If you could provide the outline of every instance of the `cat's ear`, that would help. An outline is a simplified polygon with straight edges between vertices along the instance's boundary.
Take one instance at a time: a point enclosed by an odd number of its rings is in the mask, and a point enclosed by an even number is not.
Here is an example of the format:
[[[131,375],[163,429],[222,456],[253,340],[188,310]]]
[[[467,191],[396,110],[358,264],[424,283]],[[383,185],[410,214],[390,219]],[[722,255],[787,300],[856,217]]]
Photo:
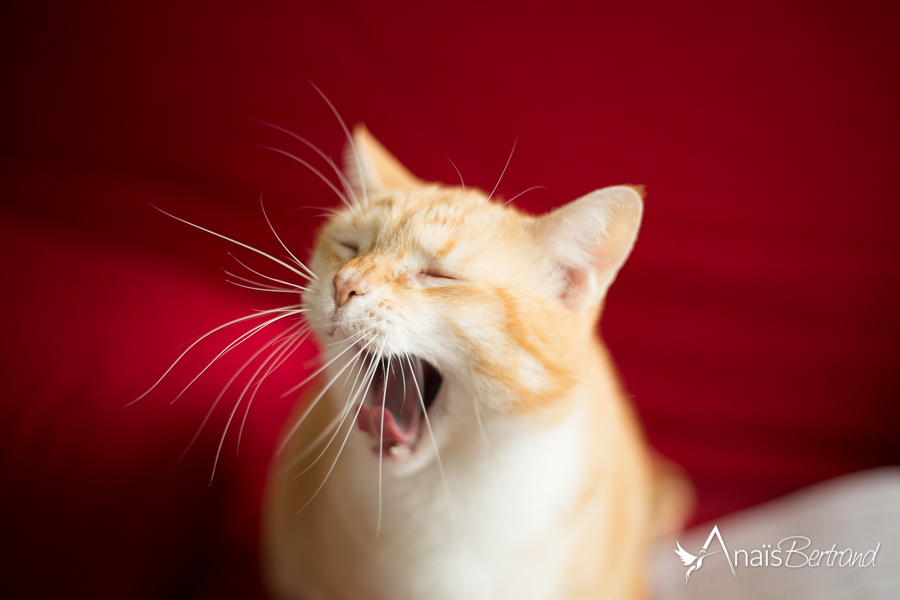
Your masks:
[[[533,233],[538,242],[553,262],[557,277],[558,292],[565,304],[576,311],[600,303],[631,251],[640,225],[643,207],[643,187],[616,186],[597,190],[536,220]]]
[[[367,192],[389,189],[408,190],[424,186],[424,182],[413,175],[371,135],[364,125],[360,124],[353,129],[353,144],[348,143],[344,151],[344,172],[358,196],[362,197]]]

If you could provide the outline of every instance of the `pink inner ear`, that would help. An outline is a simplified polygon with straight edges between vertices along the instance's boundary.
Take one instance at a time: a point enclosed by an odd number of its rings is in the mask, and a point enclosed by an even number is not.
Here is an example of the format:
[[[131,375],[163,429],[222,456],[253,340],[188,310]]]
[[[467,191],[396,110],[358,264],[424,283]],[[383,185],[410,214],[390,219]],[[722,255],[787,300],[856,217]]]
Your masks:
[[[635,190],[626,186],[612,186],[592,192],[538,219],[535,228],[536,239],[545,249],[566,278],[560,297],[569,308],[577,310],[599,305],[631,250],[640,224],[642,209],[641,198]]]
[[[581,301],[587,281],[586,280],[588,276],[586,270],[570,267],[566,267],[563,273],[565,278],[565,286],[561,297],[565,304],[569,307],[574,309],[578,307]]]

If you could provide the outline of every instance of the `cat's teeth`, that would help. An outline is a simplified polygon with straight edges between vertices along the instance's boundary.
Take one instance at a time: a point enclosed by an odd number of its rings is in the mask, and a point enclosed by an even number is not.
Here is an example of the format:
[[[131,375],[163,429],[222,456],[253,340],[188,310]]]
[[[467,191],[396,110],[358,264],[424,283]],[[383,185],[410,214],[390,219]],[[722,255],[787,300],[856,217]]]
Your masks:
[[[399,445],[394,445],[389,448],[389,454],[395,457],[399,457],[404,454],[404,448]]]

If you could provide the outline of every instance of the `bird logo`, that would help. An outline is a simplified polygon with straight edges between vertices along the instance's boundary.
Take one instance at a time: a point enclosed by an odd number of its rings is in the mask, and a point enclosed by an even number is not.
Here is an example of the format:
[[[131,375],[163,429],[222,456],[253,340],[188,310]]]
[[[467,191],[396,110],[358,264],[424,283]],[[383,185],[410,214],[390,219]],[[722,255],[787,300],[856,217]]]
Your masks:
[[[685,566],[690,566],[686,574],[685,585],[687,585],[692,572],[700,569],[702,564],[703,559],[707,556],[718,553],[720,551],[708,552],[704,549],[700,550],[699,556],[693,555],[682,548],[679,542],[676,541],[677,549],[675,549],[675,553],[679,556]],[[696,560],[696,564],[692,563]]]
[[[685,586],[689,581],[692,573],[700,569],[702,565],[703,559],[713,554],[723,553],[733,574],[736,581],[740,581],[724,541],[717,525],[714,526],[698,555],[696,556],[688,552],[676,541],[677,548],[673,551],[678,555],[684,566],[689,566],[685,579]],[[721,551],[710,552],[707,550],[715,537],[721,547]]]

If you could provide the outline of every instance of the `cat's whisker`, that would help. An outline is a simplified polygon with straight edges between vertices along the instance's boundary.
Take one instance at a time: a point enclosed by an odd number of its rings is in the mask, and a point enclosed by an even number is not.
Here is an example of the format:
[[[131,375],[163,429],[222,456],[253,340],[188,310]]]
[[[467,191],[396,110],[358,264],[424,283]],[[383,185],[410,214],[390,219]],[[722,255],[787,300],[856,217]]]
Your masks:
[[[369,344],[359,349],[354,358],[341,368],[335,376],[326,384],[313,401],[311,401],[300,417],[295,423],[282,442],[277,450],[277,454],[281,453],[297,430],[327,391],[347,368],[354,363],[354,359],[363,353]],[[308,381],[331,364],[355,345],[349,345],[346,349],[342,351],[318,371],[304,381]]]
[[[268,292],[277,293],[283,293],[298,294],[295,290],[288,289],[274,288],[257,287],[243,284],[232,280],[225,280],[229,283],[238,287],[256,291]],[[235,276],[234,275],[229,273],[229,275]]]
[[[297,290],[298,291],[309,291],[306,287],[266,275],[250,267],[245,263],[239,259],[233,254],[229,252],[228,255],[240,265],[249,271],[265,279]]]
[[[501,174],[497,182],[488,197],[488,200],[490,200],[497,189],[511,161],[517,142],[517,137],[514,141],[511,151]]]
[[[231,325],[277,312],[282,312],[284,308],[280,308],[263,311],[258,311],[246,316],[238,318],[218,326],[204,334],[191,343],[176,359],[166,370],[158,380],[146,391],[135,399],[124,405],[126,407],[131,406],[145,397],[155,389],[175,367],[192,349],[209,336]]]
[[[171,469],[178,465],[196,441],[217,406],[219,402],[233,382],[246,367],[273,342],[274,342],[284,335],[284,331],[271,340],[261,348],[246,362],[240,367],[224,386],[205,414],[193,436],[179,456],[170,468]],[[212,475],[214,476],[216,464],[214,463]],[[215,461],[217,462],[218,458],[218,452]],[[212,484],[212,476],[209,484]]]
[[[311,469],[326,453],[336,438],[357,401],[361,404],[364,403],[374,379],[374,374],[378,366],[378,361],[371,361],[366,367],[366,371],[358,388],[354,385],[346,403],[339,413],[305,449],[290,461],[287,467],[292,468],[306,456],[329,434],[333,431],[330,439],[317,456],[301,471],[290,480],[295,480]],[[351,430],[354,424],[350,423]]]
[[[453,161],[449,157],[444,156],[450,163],[456,171],[459,177],[462,189],[463,189],[463,196],[466,197],[466,187],[462,176],[460,171]]]
[[[294,518],[303,511],[315,498],[324,486],[334,469],[353,430],[352,423],[351,423],[339,449],[330,467],[324,476],[323,480],[313,494],[306,502],[294,515]],[[358,418],[364,402],[360,402],[354,419],[354,423]],[[383,344],[381,349],[380,347],[379,353],[383,352]]]
[[[327,217],[336,215],[341,214],[341,210],[327,207],[315,206],[300,206],[288,211],[289,215],[301,210],[307,210],[316,209],[324,212],[321,213],[314,216],[321,217]]]
[[[303,343],[309,336],[312,332],[311,328],[307,324],[303,323],[298,331],[275,359],[265,373],[256,382],[254,389],[249,398],[242,419],[238,434],[236,446],[236,456],[238,455],[244,429],[251,406],[262,384],[270,375],[284,364]]]
[[[310,320],[309,315],[307,315],[307,321],[311,324],[309,325],[314,326],[318,323],[325,319],[325,315],[321,315]]]
[[[405,403],[407,392],[406,379],[404,371],[404,367],[402,359],[398,359],[398,363],[400,370],[400,378],[403,384],[403,393],[400,410],[399,411],[401,414],[405,407]]]
[[[539,186],[532,186],[521,192],[505,202],[504,202],[503,206],[508,205],[516,199],[528,192],[538,189],[547,189],[546,186],[537,185]]]
[[[230,425],[244,397],[256,378],[262,370],[276,354],[290,342],[289,338],[293,328],[285,332],[281,332],[258,350],[241,366],[229,380],[215,400],[211,409],[210,414],[224,395],[226,391],[243,371],[266,350],[275,344],[280,344],[260,365],[251,377],[239,395],[227,420],[217,448],[209,484],[212,484],[223,445]],[[293,327],[298,327],[302,324],[298,324]]]
[[[357,372],[356,377],[355,377],[351,386],[351,397],[353,391],[356,387],[359,377],[362,372],[362,367]],[[353,360],[356,363],[365,364],[365,360],[358,357],[362,355],[356,355]],[[342,392],[350,378],[348,376],[337,393],[339,394]],[[358,365],[354,364],[354,367]],[[351,373],[354,371],[351,369]]]
[[[207,370],[220,358],[226,353],[232,350],[266,327],[286,317],[292,316],[292,312],[285,312],[284,314],[255,327],[240,336],[234,340],[205,367],[194,378],[171,403],[173,403],[180,398],[199,377]],[[259,352],[273,343],[278,338],[286,334],[283,332],[274,339],[264,344]],[[242,371],[246,366],[245,364],[238,372]],[[293,326],[294,328],[301,325],[303,323]],[[259,355],[255,353],[254,357]]]
[[[294,286],[286,287],[279,287],[268,283],[256,281],[239,275],[223,268],[222,271],[231,278],[244,282],[244,284],[228,279],[225,281],[237,286],[260,291],[276,291],[280,292],[284,291],[296,294],[306,290],[305,289]]]
[[[324,365],[308,376],[299,383],[288,390],[281,395],[281,399],[298,390],[322,372],[343,354],[354,347],[352,342],[345,349],[335,356]],[[358,332],[346,340],[341,340],[341,342],[345,342],[353,340],[353,338],[361,338],[374,326],[370,326],[369,328]]]
[[[299,270],[287,263],[265,252],[216,232],[171,214],[151,204],[152,207],[162,213],[176,220],[200,230],[225,240],[263,256],[284,267],[305,279],[311,281],[310,276]]]
[[[347,406],[336,415],[303,450],[293,457],[285,466],[284,471],[291,470],[315,449],[327,436],[332,435],[328,442],[314,459],[304,468],[290,479],[292,481],[296,480],[307,472],[324,456],[343,426],[346,416],[353,407]]]
[[[427,411],[419,384],[419,380],[424,381],[424,375],[420,359],[416,356],[416,366],[414,370],[409,354],[405,355],[411,370],[414,374],[413,378],[420,405],[429,433],[435,453],[436,461],[447,496],[448,500],[448,506],[452,507],[452,498],[437,444]]]
[[[282,358],[280,358],[270,371],[273,372],[282,366],[282,365],[299,347],[312,333],[312,329],[308,323],[304,323],[304,327],[300,330],[296,336],[296,342],[295,340],[296,347],[292,349]],[[264,378],[268,376],[267,374]]]
[[[329,423],[323,427],[313,439],[307,443],[303,449],[290,457],[282,467],[281,471],[285,473],[291,471],[323,441],[333,432],[338,425],[343,423],[344,414],[346,410],[346,406],[333,417]],[[315,459],[299,472],[292,476],[290,480],[292,481],[297,479],[313,467],[327,450],[330,445],[330,441]]]
[[[391,374],[390,368],[391,358],[389,355],[386,365],[382,364],[384,383],[383,389],[382,408],[379,439],[379,462],[378,485],[378,515],[376,531],[376,537],[380,534],[382,511],[383,468],[383,459],[384,429],[386,406],[386,396],[388,385],[388,380]]]
[[[378,319],[371,317],[359,317],[355,319],[355,323],[372,323],[363,330],[361,330],[351,336],[351,338],[362,337],[374,328],[378,321]],[[348,340],[345,339],[340,339],[323,345],[329,347],[342,344]]]
[[[335,432],[317,457],[301,471],[294,476],[292,480],[301,476],[314,466],[326,452],[342,427],[346,418],[364,386],[368,389],[367,382],[374,369],[374,361],[368,364],[358,359],[361,353],[353,358],[350,372],[341,387],[341,392],[354,371],[356,372],[347,400],[339,412],[307,446],[298,454],[293,457],[285,467],[291,469],[306,456],[333,431]],[[363,372],[363,365],[366,372],[361,382],[359,378]]]
[[[260,204],[263,214],[270,229],[278,242],[294,262],[296,264],[310,275],[313,279],[318,280],[318,276],[293,254],[293,253],[286,245],[278,234],[271,222],[268,216],[264,206],[262,195],[260,195]]]
[[[307,311],[303,307],[302,303],[298,303],[296,304],[288,305],[274,309],[271,309],[276,312],[283,312],[287,313],[298,314],[304,313]],[[268,308],[263,310],[256,310],[256,312],[267,312]]]
[[[339,198],[349,209],[352,205],[346,197],[323,173],[310,163],[304,159],[290,152],[274,147],[264,145],[260,145],[259,148],[270,150],[283,155],[299,163],[308,169],[323,181]]]
[[[317,146],[305,138],[285,128],[264,121],[252,119],[256,122],[282,132],[290,136],[304,144],[314,151],[320,157],[333,169],[346,192],[352,196],[358,205],[358,199],[350,183],[340,168],[335,163],[331,157],[326,154]]]
[[[366,180],[364,176],[361,157],[355,141],[343,119],[329,98],[311,81],[307,80],[323,99],[329,107],[337,119],[347,139],[354,156],[360,181],[359,182],[363,192],[363,204],[367,205],[368,203]]]
[[[342,426],[345,418],[358,398],[365,399],[359,395],[365,386],[367,388],[368,379],[374,371],[375,361],[367,361],[361,358],[362,353],[359,353],[352,358],[353,365],[350,374],[356,371],[347,399],[338,415],[332,421],[326,429],[329,432],[336,423],[339,430]],[[350,375],[348,375],[338,392],[338,396],[342,392],[347,383],[350,379]],[[329,441],[324,450],[331,446]],[[372,342],[370,341],[365,347],[367,348]]]
[[[241,282],[255,286],[255,289],[262,291],[282,290],[288,288],[278,287],[269,283],[257,281],[237,274],[225,268],[219,269],[230,278],[225,280],[235,285],[242,285],[235,280],[237,280]]]
[[[314,460],[301,471],[292,477],[291,481],[297,479],[310,469],[323,457],[341,429],[346,418],[365,386],[365,392],[362,396],[363,400],[368,391],[371,381],[370,376],[374,370],[375,361],[369,363],[355,364],[354,367],[359,366],[356,377],[347,401],[342,409],[316,437],[299,453],[290,459],[283,469],[286,471],[291,470],[317,446],[333,431],[331,438]],[[358,378],[363,372],[363,366],[365,366],[365,374],[361,383]],[[357,363],[361,361],[353,361]]]
[[[328,347],[345,345],[343,350],[328,360],[327,364],[320,364],[315,372],[305,378],[305,379],[283,394],[282,397],[297,390],[321,373],[347,351],[353,348],[354,344],[361,341],[367,331],[362,329],[348,338],[337,340],[326,345]]]
[[[282,319],[296,315],[298,311],[287,311],[277,317],[271,319],[260,325],[255,326],[250,330],[242,334],[227,346],[194,377],[170,403],[174,404],[179,399],[184,395],[187,391],[217,360],[266,327]]]

